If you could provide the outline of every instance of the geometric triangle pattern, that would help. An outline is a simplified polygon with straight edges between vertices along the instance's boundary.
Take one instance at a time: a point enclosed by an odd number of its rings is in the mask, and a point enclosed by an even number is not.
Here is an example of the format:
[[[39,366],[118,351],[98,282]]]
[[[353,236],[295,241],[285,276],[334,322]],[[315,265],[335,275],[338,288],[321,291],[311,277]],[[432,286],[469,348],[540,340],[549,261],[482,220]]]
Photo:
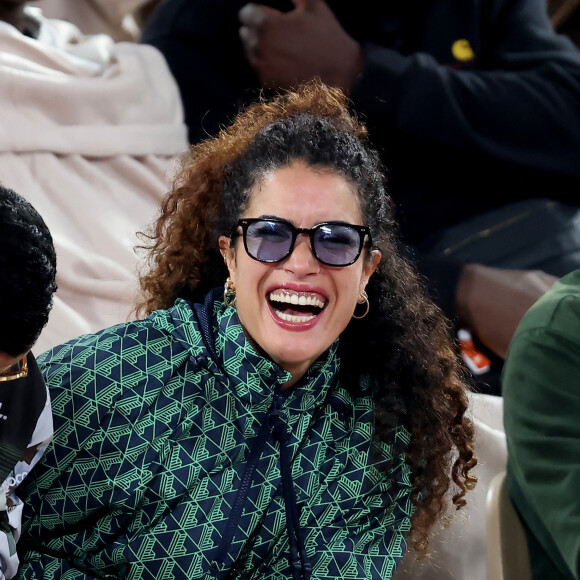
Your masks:
[[[373,403],[370,395],[354,398],[336,378],[339,367],[336,343],[316,362],[304,378],[285,394],[282,407],[291,437],[282,443],[274,439],[268,425],[274,397],[290,375],[256,351],[246,337],[234,309],[217,300],[207,305],[209,323],[199,316],[200,308],[178,298],[172,309],[157,311],[141,321],[125,323],[66,342],[38,358],[51,394],[55,429],[53,444],[20,488],[25,501],[23,534],[19,543],[22,563],[17,578],[78,580],[92,578],[141,580],[226,578],[232,567],[239,571],[237,578],[274,580],[292,577],[288,561],[289,544],[280,467],[280,444],[289,446],[293,486],[313,579],[389,579],[403,555],[412,513],[410,471],[404,459],[410,436],[402,426],[393,429],[392,444],[382,446],[384,466],[378,466],[372,448]]]

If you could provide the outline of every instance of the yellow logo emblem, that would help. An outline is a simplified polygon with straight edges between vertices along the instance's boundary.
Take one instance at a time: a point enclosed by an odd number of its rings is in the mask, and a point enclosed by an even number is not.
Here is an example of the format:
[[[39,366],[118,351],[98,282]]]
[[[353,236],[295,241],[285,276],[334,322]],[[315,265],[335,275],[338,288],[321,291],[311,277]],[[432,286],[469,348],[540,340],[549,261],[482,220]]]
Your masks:
[[[471,46],[467,39],[459,39],[454,42],[451,49],[452,53],[456,60],[463,62],[470,61],[474,59],[475,55]]]

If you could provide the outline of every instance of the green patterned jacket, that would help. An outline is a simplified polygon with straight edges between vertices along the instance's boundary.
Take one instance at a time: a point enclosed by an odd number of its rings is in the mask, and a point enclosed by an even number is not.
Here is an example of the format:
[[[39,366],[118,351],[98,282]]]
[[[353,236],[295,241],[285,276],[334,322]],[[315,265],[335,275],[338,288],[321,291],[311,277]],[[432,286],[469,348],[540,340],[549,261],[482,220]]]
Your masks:
[[[245,336],[234,308],[226,308],[213,292],[202,306],[178,300],[172,309],[155,312],[142,321],[123,324],[72,340],[43,355],[39,360],[51,393],[55,426],[54,443],[24,487],[26,507],[19,578],[78,580],[91,578],[140,579],[282,579],[296,577],[290,569],[291,533],[294,529],[315,579],[389,579],[403,554],[411,515],[409,469],[404,460],[409,435],[403,427],[394,430],[392,444],[384,448],[387,465],[380,470],[370,462],[373,406],[370,396],[354,399],[336,378],[339,364],[336,343],[315,364],[303,380],[281,395],[280,388],[290,375],[254,351]],[[284,417],[289,435],[286,441],[275,440],[272,418]],[[286,481],[282,483],[281,454],[289,458]]]

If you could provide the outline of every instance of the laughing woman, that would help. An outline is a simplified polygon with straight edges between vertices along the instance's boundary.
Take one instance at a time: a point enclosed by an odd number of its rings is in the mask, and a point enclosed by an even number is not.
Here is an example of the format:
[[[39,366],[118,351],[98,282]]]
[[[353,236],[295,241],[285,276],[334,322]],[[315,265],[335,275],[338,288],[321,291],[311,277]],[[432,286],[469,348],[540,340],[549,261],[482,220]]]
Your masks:
[[[459,508],[473,482],[472,427],[466,416],[466,387],[441,313],[425,296],[416,275],[398,253],[392,211],[377,154],[366,144],[366,130],[349,112],[343,95],[316,82],[266,102],[255,103],[217,136],[193,147],[146,241],[150,262],[141,282],[144,297],[138,309],[148,317],[73,340],[48,352],[41,362],[51,393],[55,415],[55,443],[26,485],[27,507],[20,578],[235,579],[389,579],[409,544],[425,551],[429,529],[441,512],[448,489]]]

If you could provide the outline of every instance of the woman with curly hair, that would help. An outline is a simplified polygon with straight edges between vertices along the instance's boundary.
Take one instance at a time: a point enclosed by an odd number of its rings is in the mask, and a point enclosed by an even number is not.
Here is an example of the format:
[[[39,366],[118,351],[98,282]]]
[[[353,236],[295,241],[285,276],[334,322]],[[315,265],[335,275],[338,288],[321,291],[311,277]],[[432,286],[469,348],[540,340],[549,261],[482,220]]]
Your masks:
[[[245,579],[389,579],[411,540],[417,550],[425,551],[427,535],[450,489],[457,508],[474,483],[473,428],[466,416],[467,389],[445,320],[398,249],[392,209],[378,156],[367,142],[365,127],[349,112],[345,95],[316,81],[249,107],[216,137],[193,146],[151,232],[144,237],[150,261],[141,281],[143,298],[137,309],[147,317],[71,341],[46,354],[42,363],[55,405],[55,445],[26,488],[29,505],[20,578]]]

